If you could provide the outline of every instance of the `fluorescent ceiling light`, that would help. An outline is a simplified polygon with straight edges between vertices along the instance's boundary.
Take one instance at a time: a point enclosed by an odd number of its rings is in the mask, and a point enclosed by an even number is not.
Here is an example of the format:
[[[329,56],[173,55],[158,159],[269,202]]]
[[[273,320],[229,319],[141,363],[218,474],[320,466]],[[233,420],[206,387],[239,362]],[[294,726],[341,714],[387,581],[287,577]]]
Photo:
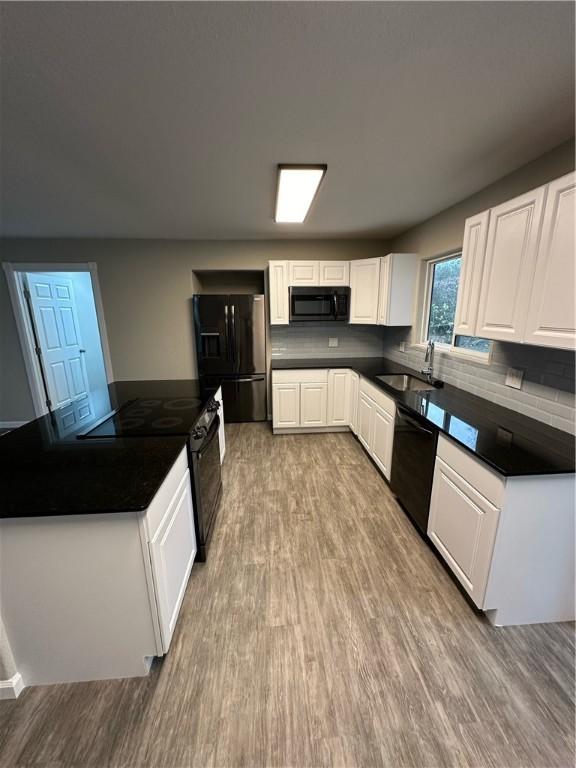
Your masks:
[[[278,165],[278,182],[275,217],[276,223],[302,223],[305,219],[319,186],[326,171],[327,165]]]

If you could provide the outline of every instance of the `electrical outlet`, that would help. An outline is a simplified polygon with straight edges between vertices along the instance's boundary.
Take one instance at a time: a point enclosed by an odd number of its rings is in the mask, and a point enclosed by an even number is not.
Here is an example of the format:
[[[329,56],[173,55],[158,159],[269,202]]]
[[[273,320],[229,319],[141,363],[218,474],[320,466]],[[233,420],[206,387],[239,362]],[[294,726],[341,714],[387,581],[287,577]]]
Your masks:
[[[522,385],[524,371],[521,369],[508,368],[505,381],[505,385],[517,389],[521,389]]]
[[[399,349],[401,352],[405,352],[406,350],[406,343],[405,341],[401,341],[399,344]]]
[[[328,342],[328,347],[333,347],[331,348],[338,347],[338,338],[336,337],[329,337]]]

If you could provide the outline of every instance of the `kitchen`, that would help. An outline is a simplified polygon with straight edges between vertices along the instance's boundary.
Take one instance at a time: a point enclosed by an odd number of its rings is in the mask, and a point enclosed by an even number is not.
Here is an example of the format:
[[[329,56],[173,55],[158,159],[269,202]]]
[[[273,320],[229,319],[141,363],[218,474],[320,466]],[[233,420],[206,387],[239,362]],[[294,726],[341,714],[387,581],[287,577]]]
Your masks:
[[[574,170],[571,7],[566,4],[504,4],[496,25],[487,4],[383,4],[379,7],[236,4],[150,4],[147,12],[112,3],[108,8],[3,4],[9,99],[2,258],[1,439],[0,580],[1,764],[262,765],[564,765],[573,762],[574,496]],[[395,35],[430,33],[454,52],[478,34],[469,58],[503,50],[513,24],[516,57],[502,89],[518,109],[556,98],[557,119],[526,143],[483,158],[482,168],[472,162],[474,142],[463,127],[437,148],[441,158],[425,172],[437,187],[403,188],[409,169],[387,154],[385,173],[346,141],[346,115],[324,147],[253,144],[239,128],[247,113],[231,99],[227,107],[252,163],[267,162],[266,181],[251,177],[245,192],[242,159],[227,153],[217,184],[198,196],[170,155],[170,141],[181,136],[155,116],[140,77],[123,58],[127,24],[134,32],[129,51],[142,68],[141,45],[151,34],[165,68],[166,42],[152,30],[170,29],[171,57],[203,80],[202,62],[214,62],[209,40],[243,41],[234,52],[236,67],[270,95],[267,126],[289,132],[294,116],[254,64],[264,58],[294,61],[285,45],[287,25],[325,94],[326,113],[338,115],[335,85],[315,57],[308,32],[326,28],[350,55],[364,56],[364,75],[380,86],[381,34],[388,38],[392,66]],[[58,379],[45,381],[29,333],[48,346],[49,334],[41,320],[81,272],[90,275],[106,383],[73,398],[75,412],[45,405]],[[70,187],[52,175],[54,138],[79,127],[76,117],[57,108],[60,98],[79,105],[101,157],[115,157],[132,192],[112,199],[95,194],[112,183],[111,167],[84,167],[88,207],[75,206]],[[302,224],[281,223],[281,171],[316,172],[317,187],[296,197],[311,204]],[[33,116],[16,95],[40,85],[55,97]],[[520,71],[535,47],[542,53],[530,96],[519,87]],[[448,183],[439,170],[467,151],[467,182]],[[151,127],[128,148],[117,128],[134,126],[133,105]],[[23,157],[31,143],[42,148],[33,185]],[[354,67],[345,57],[339,82],[353,100]],[[170,211],[149,185],[153,176],[163,192],[181,186]],[[103,125],[98,112],[117,93],[117,120]],[[224,58],[213,73],[232,93],[233,71]],[[296,60],[288,92],[309,94]],[[448,76],[439,46],[429,53],[440,83]],[[480,100],[498,122],[498,100],[485,89]],[[463,42],[446,38],[447,20],[461,25]],[[147,71],[158,104],[166,93],[160,78]],[[252,59],[249,44],[267,38],[271,47]],[[111,58],[92,79],[105,38]],[[222,104],[204,93],[214,127]],[[69,177],[76,174],[73,151],[60,158]],[[409,83],[427,88],[418,70],[402,73]],[[58,292],[26,298],[25,285]],[[208,125],[189,125],[200,147]],[[144,178],[134,162],[147,154],[151,165]],[[362,162],[362,185],[355,187],[355,161]],[[89,136],[79,131],[73,140],[85,148]],[[65,363],[78,359],[83,335]],[[228,186],[226,163],[237,162]],[[243,105],[256,95],[246,86]],[[94,30],[88,47],[82,29]]]

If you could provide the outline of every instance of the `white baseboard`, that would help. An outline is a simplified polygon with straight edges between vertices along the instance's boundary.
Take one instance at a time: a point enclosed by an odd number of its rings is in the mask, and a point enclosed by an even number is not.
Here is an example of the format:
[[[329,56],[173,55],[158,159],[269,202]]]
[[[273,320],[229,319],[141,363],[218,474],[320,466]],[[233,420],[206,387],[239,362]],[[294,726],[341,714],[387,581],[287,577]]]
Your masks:
[[[27,421],[0,421],[0,429],[16,429],[28,423]]]
[[[16,699],[24,688],[24,684],[20,673],[18,673],[6,680],[0,680],[0,700]]]

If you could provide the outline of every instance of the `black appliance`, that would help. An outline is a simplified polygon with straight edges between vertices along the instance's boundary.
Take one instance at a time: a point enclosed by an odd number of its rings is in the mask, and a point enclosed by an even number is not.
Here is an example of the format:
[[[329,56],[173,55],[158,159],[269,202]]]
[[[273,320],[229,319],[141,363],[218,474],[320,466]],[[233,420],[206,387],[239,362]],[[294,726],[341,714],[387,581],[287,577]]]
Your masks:
[[[420,418],[401,404],[397,404],[395,421],[391,476],[390,483],[392,490],[409,516],[423,534],[427,534],[428,519],[438,435],[438,431],[426,421]]]
[[[79,439],[130,438],[148,436],[188,435],[187,448],[191,479],[197,546],[196,560],[204,563],[215,520],[222,484],[218,433],[220,422],[218,414],[219,404],[214,398],[177,397],[171,398],[149,397],[130,400],[83,434],[79,435]]]
[[[349,321],[350,287],[291,287],[289,298],[290,311],[289,318],[290,322],[313,322],[334,321],[345,322]]]
[[[266,332],[264,296],[243,294],[225,295],[193,295],[193,304],[198,368],[201,381],[209,389],[221,385],[226,422],[263,421],[267,419],[266,393]]]

